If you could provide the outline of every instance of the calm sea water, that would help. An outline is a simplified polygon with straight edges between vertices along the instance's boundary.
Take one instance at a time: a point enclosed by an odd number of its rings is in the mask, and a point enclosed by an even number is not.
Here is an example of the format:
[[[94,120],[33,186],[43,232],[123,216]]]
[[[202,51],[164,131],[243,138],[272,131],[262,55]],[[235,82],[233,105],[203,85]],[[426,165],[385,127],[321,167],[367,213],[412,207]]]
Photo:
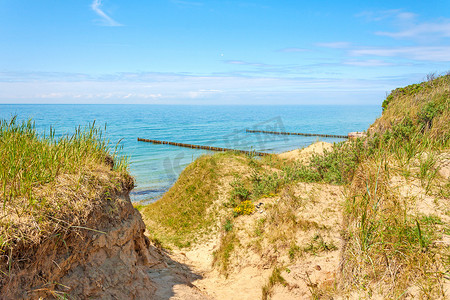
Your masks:
[[[16,114],[21,121],[32,117],[39,132],[48,132],[51,127],[55,129],[57,135],[72,134],[77,126],[86,126],[95,121],[98,126],[106,129],[106,136],[114,146],[119,140],[123,148],[123,154],[128,156],[131,163],[130,171],[136,180],[136,186],[131,195],[133,201],[153,201],[162,195],[175,181],[183,169],[196,158],[207,151],[183,148],[167,145],[156,145],[137,141],[138,137],[151,139],[238,149],[277,153],[307,146],[315,141],[338,142],[342,139],[245,133],[245,129],[345,135],[352,131],[363,131],[381,115],[381,106],[177,106],[143,105],[0,105],[0,119],[7,119]]]

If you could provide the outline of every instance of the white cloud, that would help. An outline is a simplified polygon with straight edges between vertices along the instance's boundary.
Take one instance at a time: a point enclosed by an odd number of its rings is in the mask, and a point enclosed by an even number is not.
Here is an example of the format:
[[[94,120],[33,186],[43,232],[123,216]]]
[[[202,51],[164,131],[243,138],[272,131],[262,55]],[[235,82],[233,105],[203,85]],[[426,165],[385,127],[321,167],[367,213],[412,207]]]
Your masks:
[[[406,38],[428,40],[435,38],[446,38],[450,37],[450,19],[441,18],[437,21],[420,23],[417,21],[418,15],[414,13],[404,11],[400,9],[392,9],[394,10],[376,11],[366,11],[356,15],[358,17],[365,17],[368,21],[377,22],[383,21],[383,24],[389,23],[399,29],[396,31],[379,31],[375,32],[376,35],[394,38]]]
[[[247,77],[226,75],[218,76],[203,76],[157,73],[140,73],[112,74],[108,76],[90,77],[86,76],[78,80],[74,80],[67,74],[58,81],[53,78],[47,79],[45,72],[42,79],[37,79],[36,73],[28,81],[26,75],[22,81],[0,80],[0,103],[125,103],[194,104],[198,103],[221,104],[253,104],[264,103],[271,104],[306,103],[313,104],[322,101],[331,101],[335,103],[348,103],[348,98],[344,97],[340,100],[331,100],[326,97],[319,101],[317,97],[334,93],[376,93],[380,93],[393,88],[390,82],[371,82],[366,80],[342,78],[323,78],[305,77],[289,78],[263,77],[259,75],[254,77]],[[305,96],[314,93],[314,97]]]
[[[249,62],[238,60],[228,60],[224,63],[235,65],[239,65],[252,66],[261,67],[268,66],[268,65],[260,63],[255,63]]]
[[[403,30],[396,32],[376,32],[376,34],[382,36],[386,36],[394,38],[420,38],[422,37],[427,38],[431,35],[438,37],[450,37],[450,20],[445,20],[439,23],[428,23],[414,24]]]
[[[126,99],[130,98],[131,99],[155,99],[164,97],[159,92],[158,94],[154,94],[136,93],[128,93],[128,94],[121,96],[119,94],[118,98]]]
[[[65,93],[44,93],[46,94],[41,94],[35,95],[36,98],[49,99],[57,99],[62,98],[68,95],[64,94]]]
[[[105,13],[101,8],[102,4],[102,0],[93,0],[91,7],[94,12],[102,18],[103,22],[104,25],[109,26],[121,26],[123,25],[117,22]]]
[[[339,41],[341,42],[336,42],[320,43],[316,43],[316,46],[328,48],[339,49],[347,48],[350,47],[351,44],[349,42],[345,42]]]
[[[302,48],[298,48],[292,47],[294,48],[288,48],[280,49],[279,52],[285,52],[289,53],[298,52],[305,52],[310,50]]]
[[[413,20],[419,15],[409,12],[399,12],[396,16],[397,19],[401,21],[408,21]]]
[[[349,55],[356,56],[370,56],[393,57],[397,57],[407,59],[411,59],[421,61],[450,62],[450,46],[414,46],[412,47],[381,48],[371,48],[351,50]]]
[[[400,9],[390,9],[392,10],[372,11],[364,11],[360,13],[356,14],[356,17],[360,17],[364,18],[369,21],[373,22],[373,21],[377,22],[386,20],[387,19],[392,19],[396,21],[403,22],[411,21],[417,17],[417,14],[410,12],[406,12]]]
[[[352,60],[344,61],[343,63],[344,65],[348,65],[360,67],[370,67],[387,66],[391,66],[394,64],[379,60],[372,59],[370,60]]]

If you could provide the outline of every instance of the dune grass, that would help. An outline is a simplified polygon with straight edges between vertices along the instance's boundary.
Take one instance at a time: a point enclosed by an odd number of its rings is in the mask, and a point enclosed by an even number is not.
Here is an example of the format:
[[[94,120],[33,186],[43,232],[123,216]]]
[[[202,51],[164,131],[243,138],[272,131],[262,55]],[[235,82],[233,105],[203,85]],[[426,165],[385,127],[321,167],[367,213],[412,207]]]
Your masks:
[[[62,230],[82,226],[91,210],[94,200],[115,189],[120,189],[123,181],[133,181],[127,172],[127,159],[110,153],[108,144],[102,137],[101,131],[93,125],[84,129],[78,128],[73,135],[56,138],[53,130],[44,136],[39,136],[32,120],[20,122],[14,117],[9,120],[0,120],[0,257],[9,261],[10,265],[18,250],[56,235]]]
[[[216,221],[217,210],[212,205],[218,195],[217,191],[220,172],[222,169],[217,166],[234,155],[226,152],[214,155],[205,155],[197,159],[182,172],[174,186],[157,201],[148,205],[141,209],[150,236],[167,247],[174,245],[181,248],[188,247],[206,232],[208,232]]]
[[[368,137],[335,144],[332,151],[325,151],[324,155],[312,157],[307,165],[287,162],[280,166],[281,172],[259,172],[256,183],[270,182],[268,190],[275,192],[290,183],[297,181],[342,184],[346,186],[346,196],[343,237],[346,242],[342,252],[341,288],[346,292],[354,290],[370,296],[376,294],[391,298],[413,297],[436,298],[446,298],[443,283],[450,267],[450,246],[438,242],[448,231],[450,224],[439,217],[421,212],[418,206],[424,197],[431,197],[435,204],[448,205],[449,183],[438,175],[441,154],[450,151],[450,75],[444,75],[425,82],[398,89],[391,93],[383,104],[383,115],[368,129]],[[417,196],[402,193],[395,187],[394,180],[400,180],[402,185],[416,186]],[[294,244],[291,250],[293,258],[300,248]],[[249,194],[254,195],[256,189],[250,189]],[[288,212],[283,220],[289,220]]]
[[[445,223],[435,216],[421,215],[417,208],[423,196],[431,197],[436,205],[449,203],[440,195],[449,193],[449,185],[437,175],[438,159],[440,153],[449,152],[450,132],[450,75],[445,75],[430,81],[395,90],[389,95],[383,105],[384,113],[369,129],[369,137],[364,141],[366,154],[357,167],[349,187],[344,215],[346,245],[343,252],[344,259],[342,272],[343,286],[365,292],[369,295],[377,293],[389,298],[418,297],[439,299],[446,297],[443,287],[444,277],[450,266],[450,247],[435,242],[441,238]],[[402,192],[395,188],[396,181],[404,185],[411,183],[409,188],[418,191],[416,196]]]
[[[267,300],[271,298],[273,291],[274,286],[278,284],[285,285],[286,285],[286,280],[282,277],[280,268],[276,267],[275,267],[272,272],[271,276],[269,277],[268,281],[262,288],[262,300]]]
[[[314,155],[307,164],[279,159],[275,155],[257,159],[228,153],[202,157],[186,168],[173,188],[160,201],[141,209],[152,236],[179,247],[188,246],[197,240],[198,234],[209,232],[217,217],[214,205],[219,187],[218,182],[224,176],[223,169],[234,159],[240,159],[240,165],[229,185],[228,198],[222,203],[226,209],[220,246],[215,253],[215,264],[226,274],[240,241],[232,222],[243,213],[233,213],[235,208],[264,197],[280,196],[293,183],[301,181],[343,185],[346,192],[342,236],[345,241],[340,277],[340,286],[343,292],[358,291],[369,297],[376,294],[395,299],[410,296],[434,298],[444,298],[443,281],[450,268],[450,246],[438,242],[443,236],[449,234],[448,209],[431,215],[419,210],[419,203],[424,196],[429,197],[436,205],[441,204],[445,207],[450,193],[450,184],[437,173],[444,153],[450,153],[450,74],[421,83],[394,90],[383,104],[383,114],[368,130],[368,137],[335,144],[332,151],[325,151],[323,155]],[[268,217],[255,228],[255,236],[260,237],[267,226],[282,228],[284,223],[288,229],[283,232],[294,232],[301,229],[302,223],[292,217],[289,209],[281,210],[286,204],[288,209],[296,205],[295,198],[282,196],[276,208],[273,220]],[[296,259],[299,251],[314,252],[336,248],[319,238],[311,242],[309,248],[300,247],[294,243],[287,243],[286,250],[291,259]],[[405,195],[395,186],[395,182],[417,191],[419,196]],[[277,246],[278,237],[271,242],[271,247]]]
[[[108,144],[101,137],[101,131],[93,125],[85,130],[78,128],[73,136],[66,136],[60,139],[56,139],[51,129],[48,136],[41,138],[37,135],[33,122],[29,120],[19,124],[14,116],[11,120],[0,120],[0,131],[1,141],[0,156],[2,163],[0,167],[0,179],[2,183],[2,190],[3,206],[8,202],[13,201],[21,196],[27,195],[31,206],[33,202],[32,190],[34,186],[51,182],[60,174],[77,172],[86,165],[93,165],[110,159],[108,152]],[[116,170],[126,169],[125,160],[120,160],[115,166]]]
[[[450,245],[438,242],[444,235],[448,235],[450,224],[438,216],[426,214],[418,208],[423,197],[429,197],[438,205],[445,206],[449,204],[450,184],[438,175],[442,154],[450,152],[450,74],[432,80],[398,89],[392,92],[383,104],[383,115],[368,129],[368,137],[335,144],[332,151],[325,151],[324,155],[313,156],[307,164],[288,162],[278,163],[279,171],[271,171],[255,168],[249,189],[244,194],[251,198],[255,198],[264,193],[276,193],[291,183],[298,181],[327,183],[345,185],[346,195],[343,236],[345,243],[342,253],[341,288],[345,291],[357,290],[370,297],[376,294],[395,299],[405,297],[446,298],[443,283],[450,267]],[[417,195],[404,194],[394,185],[396,180],[409,189],[415,189]],[[293,258],[300,248],[293,243],[291,251]],[[281,224],[290,218],[288,212],[276,223]]]

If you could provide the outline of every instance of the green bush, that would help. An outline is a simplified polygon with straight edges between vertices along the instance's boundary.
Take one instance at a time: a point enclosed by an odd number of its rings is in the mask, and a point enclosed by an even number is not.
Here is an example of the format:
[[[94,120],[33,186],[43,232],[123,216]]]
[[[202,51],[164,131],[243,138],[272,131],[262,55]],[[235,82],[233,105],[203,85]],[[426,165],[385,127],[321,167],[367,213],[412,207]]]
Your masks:
[[[422,123],[424,128],[430,128],[432,124],[433,119],[442,113],[445,109],[445,102],[437,101],[435,102],[430,102],[426,104],[418,114],[419,120]],[[441,98],[444,98],[443,100],[445,100],[446,95],[442,95]],[[447,97],[448,99],[448,94]]]
[[[231,197],[233,200],[237,200],[240,202],[249,199],[251,192],[245,187],[240,178],[236,178],[231,184],[231,185],[233,188],[231,192]]]

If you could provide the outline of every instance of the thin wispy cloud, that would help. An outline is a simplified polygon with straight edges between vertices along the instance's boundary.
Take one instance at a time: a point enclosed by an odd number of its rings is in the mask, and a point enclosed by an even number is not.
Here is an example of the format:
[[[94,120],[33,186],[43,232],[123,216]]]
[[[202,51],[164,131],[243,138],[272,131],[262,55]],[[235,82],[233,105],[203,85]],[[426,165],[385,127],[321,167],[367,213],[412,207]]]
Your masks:
[[[348,42],[330,42],[326,43],[316,43],[316,46],[328,48],[339,49],[349,48],[352,45]]]
[[[374,35],[383,36],[395,39],[408,39],[413,43],[409,46],[395,46],[396,42],[390,41],[390,46],[382,47],[361,47],[353,49],[349,49],[348,54],[351,56],[364,56],[368,57],[368,61],[375,57],[391,57],[397,59],[401,59],[414,60],[418,62],[450,62],[450,45],[448,45],[448,38],[450,38],[450,19],[446,18],[439,18],[429,22],[419,22],[419,15],[399,9],[394,10],[380,11],[366,11],[357,15],[359,17],[363,17],[372,22],[382,22],[383,27],[390,24],[393,30],[383,30],[375,31]]]
[[[102,0],[93,0],[92,4],[91,5],[92,10],[99,16],[102,18],[103,24],[103,25],[108,26],[121,26],[123,25],[119,23],[106,14],[102,9]]]
[[[381,31],[374,33],[381,36],[386,36],[394,38],[429,38],[430,36],[439,37],[450,37],[450,21],[448,19],[438,23],[428,23],[414,24],[403,30],[396,32],[383,32]]]
[[[225,63],[235,65],[243,65],[248,66],[263,67],[268,66],[267,64],[259,63],[248,62],[240,60],[226,60]]]
[[[371,48],[351,50],[349,55],[356,56],[373,56],[390,57],[394,57],[406,59],[411,59],[419,61],[450,62],[450,46],[413,46],[411,47],[404,47],[382,48]]]
[[[376,31],[375,34],[381,36],[385,36],[398,39],[405,38],[427,40],[439,38],[446,38],[450,37],[450,19],[441,19],[437,22],[425,22],[421,23],[417,22],[419,15],[411,12],[407,12],[399,9],[382,11],[375,12],[365,11],[355,16],[359,17],[363,17],[372,22],[378,22],[383,21],[384,23],[389,22],[401,30],[395,31]]]
[[[218,98],[230,104],[242,104],[242,98],[262,99],[268,103],[303,103],[304,98],[307,104],[317,104],[317,96],[324,96],[323,101],[336,101],[335,97],[328,99],[326,95],[342,92],[342,101],[348,101],[347,91],[369,91],[374,95],[381,88],[382,92],[393,87],[383,82],[374,82],[344,78],[322,78],[306,76],[301,76],[294,78],[284,78],[252,76],[245,77],[225,75],[221,76],[187,75],[159,73],[127,73],[125,74],[111,74],[110,80],[99,78],[81,79],[77,81],[69,81],[62,78],[58,81],[48,81],[44,73],[42,80],[35,80],[35,73],[30,80],[18,82],[4,82],[0,80],[0,88],[8,97],[0,96],[0,103],[10,103],[11,101],[27,103],[36,99],[43,103],[142,103],[167,104],[198,103],[215,103]],[[80,74],[73,74],[77,79]],[[307,102],[311,99],[315,99],[314,102]],[[137,81],[136,77],[144,77]],[[71,74],[65,74],[68,79]],[[379,98],[374,96],[374,102]],[[313,97],[308,94],[315,93]],[[258,100],[258,104],[262,103]]]
[[[356,17],[364,18],[368,21],[370,22],[374,22],[383,21],[387,19],[391,19],[396,21],[405,22],[410,21],[416,18],[417,14],[410,12],[406,12],[400,9],[390,9],[392,10],[372,11],[364,11],[360,13],[356,14]]]
[[[284,48],[279,50],[279,52],[293,53],[300,52],[304,52],[309,51],[308,49],[300,48],[290,47],[292,48]]]
[[[370,59],[368,60],[352,60],[344,61],[343,64],[346,65],[360,67],[374,67],[391,66],[395,64],[380,60]]]

